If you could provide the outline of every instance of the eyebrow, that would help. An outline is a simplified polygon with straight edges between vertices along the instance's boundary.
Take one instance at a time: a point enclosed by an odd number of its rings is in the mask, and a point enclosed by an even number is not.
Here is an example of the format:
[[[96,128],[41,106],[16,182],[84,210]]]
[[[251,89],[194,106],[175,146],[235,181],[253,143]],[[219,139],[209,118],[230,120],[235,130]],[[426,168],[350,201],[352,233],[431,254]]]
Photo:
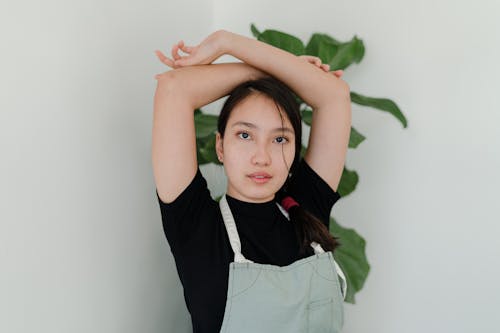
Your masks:
[[[240,125],[255,129],[259,129],[257,128],[259,127],[252,123],[241,121],[239,121],[235,123],[230,127],[234,127]],[[270,131],[275,132],[280,132],[284,131],[285,132],[289,132],[292,134],[294,134],[294,130],[288,127],[279,127],[272,130]]]

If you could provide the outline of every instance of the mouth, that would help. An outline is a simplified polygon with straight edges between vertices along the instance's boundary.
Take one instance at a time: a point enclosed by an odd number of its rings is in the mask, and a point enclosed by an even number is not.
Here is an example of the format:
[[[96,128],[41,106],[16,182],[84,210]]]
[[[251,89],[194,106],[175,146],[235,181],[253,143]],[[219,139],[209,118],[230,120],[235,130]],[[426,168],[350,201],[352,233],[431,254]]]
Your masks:
[[[272,178],[271,176],[265,173],[255,173],[247,176],[254,182],[259,184],[266,183]]]

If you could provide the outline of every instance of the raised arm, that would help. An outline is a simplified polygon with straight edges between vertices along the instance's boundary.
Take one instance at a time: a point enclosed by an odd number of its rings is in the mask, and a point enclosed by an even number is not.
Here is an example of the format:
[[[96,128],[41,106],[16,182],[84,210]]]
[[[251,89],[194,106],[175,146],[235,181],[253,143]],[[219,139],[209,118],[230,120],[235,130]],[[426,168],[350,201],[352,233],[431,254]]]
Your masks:
[[[226,95],[235,87],[242,82],[265,75],[251,66],[243,63],[231,63],[229,64],[199,65],[182,68],[177,68],[159,75],[157,87],[154,99],[154,107],[152,139],[152,161],[155,181],[159,197],[164,202],[170,203],[176,199],[194,177],[197,170],[196,143],[194,119],[194,109],[210,103]]]
[[[307,162],[330,186],[333,190],[337,190],[342,173],[349,139],[351,120],[351,112],[350,93],[348,84],[341,79],[303,61],[298,57],[290,53],[263,42],[223,30],[219,30],[208,37],[219,40],[223,54],[229,54],[252,66],[269,74],[284,82],[309,105],[313,108],[313,115],[308,147],[305,157]],[[199,45],[194,47],[186,46],[181,49],[190,55],[183,57],[176,55],[175,60],[175,66],[187,66],[210,61],[219,56],[206,47],[204,41]]]

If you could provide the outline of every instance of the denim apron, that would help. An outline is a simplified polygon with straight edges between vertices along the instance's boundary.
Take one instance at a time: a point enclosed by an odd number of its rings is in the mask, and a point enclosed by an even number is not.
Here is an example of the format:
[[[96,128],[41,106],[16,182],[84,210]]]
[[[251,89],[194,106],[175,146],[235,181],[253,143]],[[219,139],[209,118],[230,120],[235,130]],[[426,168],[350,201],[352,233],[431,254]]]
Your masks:
[[[241,252],[241,244],[234,219],[224,194],[219,203],[224,222],[234,254],[234,262],[230,263],[226,306],[221,329],[221,333],[323,333],[339,333],[343,325],[344,310],[343,303],[346,292],[346,280],[342,271],[335,261],[331,251],[325,252],[318,243],[312,242],[315,254],[305,258],[298,260],[287,266],[279,266],[255,263],[245,258]],[[287,212],[277,203],[281,212],[289,219]]]

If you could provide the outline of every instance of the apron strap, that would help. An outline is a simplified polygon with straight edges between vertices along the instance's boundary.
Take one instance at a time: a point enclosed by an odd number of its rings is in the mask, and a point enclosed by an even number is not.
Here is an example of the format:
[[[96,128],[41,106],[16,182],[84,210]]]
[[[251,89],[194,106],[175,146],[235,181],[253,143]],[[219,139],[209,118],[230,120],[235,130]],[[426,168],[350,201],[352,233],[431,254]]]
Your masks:
[[[343,296],[344,300],[345,299],[347,292],[347,283],[346,278],[342,270],[335,260],[336,259],[333,259],[336,270],[338,275],[339,275],[341,282],[341,288]],[[313,247],[315,254],[324,253],[324,251],[321,246],[321,245],[314,241],[310,244],[312,248]]]
[[[234,261],[239,263],[254,262],[247,259],[242,255],[241,250],[241,245],[239,237],[234,219],[227,202],[225,193],[220,200],[219,204],[226,229],[229,237],[230,243],[234,253]]]
[[[345,300],[347,292],[347,283],[346,278],[342,270],[335,260],[334,261],[334,262],[337,272],[341,279],[341,287],[344,300]]]

